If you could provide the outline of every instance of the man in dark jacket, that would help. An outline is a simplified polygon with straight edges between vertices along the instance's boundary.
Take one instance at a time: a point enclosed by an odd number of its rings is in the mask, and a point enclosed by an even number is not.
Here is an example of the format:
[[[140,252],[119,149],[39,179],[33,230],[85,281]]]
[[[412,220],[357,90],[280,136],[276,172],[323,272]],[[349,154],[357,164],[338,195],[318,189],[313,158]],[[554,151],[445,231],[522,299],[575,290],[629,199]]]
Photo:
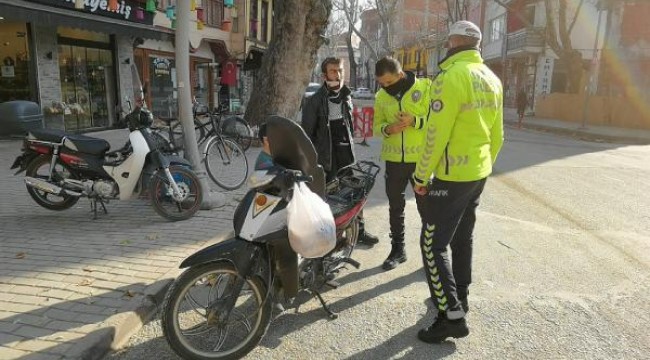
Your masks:
[[[352,132],[352,110],[351,91],[344,83],[344,71],[342,59],[330,57],[324,60],[321,66],[324,83],[320,89],[305,101],[302,111],[302,127],[310,138],[317,152],[319,164],[325,169],[327,182],[334,180],[339,170],[355,162],[354,147]],[[358,242],[370,245],[378,244],[378,238],[366,232],[363,219],[360,219],[359,237]]]

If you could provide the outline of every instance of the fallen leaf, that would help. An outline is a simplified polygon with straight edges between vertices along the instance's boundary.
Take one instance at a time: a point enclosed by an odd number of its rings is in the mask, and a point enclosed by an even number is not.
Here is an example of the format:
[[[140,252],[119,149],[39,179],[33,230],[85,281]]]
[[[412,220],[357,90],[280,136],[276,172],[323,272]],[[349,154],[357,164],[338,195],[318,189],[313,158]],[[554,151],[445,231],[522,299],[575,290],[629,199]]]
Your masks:
[[[81,269],[86,272],[93,272],[94,270],[90,268],[86,267],[86,268]]]
[[[26,253],[24,252],[20,252],[15,255],[16,260],[17,259],[24,259],[26,257]]]
[[[130,297],[134,297],[135,296],[135,292],[134,294],[131,290],[126,290],[124,294],[124,296]]]
[[[83,280],[77,285],[82,286],[88,286],[92,284],[92,281],[88,279],[85,279]]]
[[[125,245],[130,244],[130,240],[126,239],[124,241],[123,239],[120,243],[121,245]]]

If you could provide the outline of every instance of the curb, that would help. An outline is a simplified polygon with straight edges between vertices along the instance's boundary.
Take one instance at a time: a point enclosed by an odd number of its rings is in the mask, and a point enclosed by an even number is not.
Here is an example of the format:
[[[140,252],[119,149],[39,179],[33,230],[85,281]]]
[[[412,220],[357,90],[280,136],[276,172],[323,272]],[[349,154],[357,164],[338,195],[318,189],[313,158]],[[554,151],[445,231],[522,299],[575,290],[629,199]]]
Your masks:
[[[536,124],[528,122],[528,123],[524,120],[522,128],[535,131],[548,132],[561,135],[565,135],[578,138],[581,140],[594,142],[621,143],[636,145],[645,145],[650,144],[650,139],[644,138],[625,136],[620,136],[597,134],[575,128],[567,128]],[[512,128],[516,128],[518,123],[517,120],[507,119],[503,122]]]
[[[111,316],[99,325],[98,329],[88,335],[74,346],[76,358],[87,360],[101,360],[110,353],[125,346],[132,335],[141,329],[143,325],[153,318],[162,302],[169,286],[173,281],[183,270],[176,267],[168,271],[152,284],[146,287],[143,294],[136,296],[130,304],[124,307],[115,315]],[[212,244],[228,239],[235,234],[231,231],[225,231],[207,241],[207,243]]]

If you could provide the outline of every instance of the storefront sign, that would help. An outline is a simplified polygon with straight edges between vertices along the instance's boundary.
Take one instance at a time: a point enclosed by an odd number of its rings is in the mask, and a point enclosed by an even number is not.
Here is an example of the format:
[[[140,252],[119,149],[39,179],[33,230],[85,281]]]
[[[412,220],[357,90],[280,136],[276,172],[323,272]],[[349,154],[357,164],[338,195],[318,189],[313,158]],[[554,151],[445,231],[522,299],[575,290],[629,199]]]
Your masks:
[[[154,76],[169,76],[170,74],[171,66],[170,60],[165,58],[154,58],[153,61]]]
[[[551,94],[551,88],[553,75],[554,63],[554,59],[551,57],[540,57],[538,61],[537,72],[537,94],[546,95]]]
[[[154,14],[147,12],[138,12],[137,9],[143,6],[136,2],[128,0],[119,0],[117,10],[112,10],[110,9],[108,0],[84,0],[84,9],[75,9],[75,0],[28,0],[30,1],[56,7],[60,7],[93,14],[149,25],[153,25]]]

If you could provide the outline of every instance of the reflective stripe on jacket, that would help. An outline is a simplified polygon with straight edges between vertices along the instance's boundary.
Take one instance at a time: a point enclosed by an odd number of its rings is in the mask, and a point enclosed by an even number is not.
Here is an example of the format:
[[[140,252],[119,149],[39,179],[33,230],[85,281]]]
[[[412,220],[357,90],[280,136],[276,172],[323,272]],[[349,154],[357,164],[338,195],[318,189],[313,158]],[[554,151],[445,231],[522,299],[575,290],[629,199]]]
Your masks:
[[[429,109],[429,90],[431,83],[429,79],[415,79],[415,82],[399,101],[382,89],[377,92],[374,107],[373,133],[377,136],[383,136],[381,159],[385,161],[415,163],[422,149],[424,135],[426,130],[426,120]],[[390,135],[386,135],[384,131],[387,126],[398,121],[396,115],[400,110],[416,117],[415,125],[406,129],[402,132]]]
[[[492,168],[503,143],[503,99],[502,84],[496,75],[486,66],[477,50],[465,50],[451,56],[440,65],[442,71],[432,83],[430,97],[430,109],[423,151],[417,162],[414,179],[417,184],[424,185],[434,176],[442,180],[463,182],[479,180],[486,177],[492,172]]]

